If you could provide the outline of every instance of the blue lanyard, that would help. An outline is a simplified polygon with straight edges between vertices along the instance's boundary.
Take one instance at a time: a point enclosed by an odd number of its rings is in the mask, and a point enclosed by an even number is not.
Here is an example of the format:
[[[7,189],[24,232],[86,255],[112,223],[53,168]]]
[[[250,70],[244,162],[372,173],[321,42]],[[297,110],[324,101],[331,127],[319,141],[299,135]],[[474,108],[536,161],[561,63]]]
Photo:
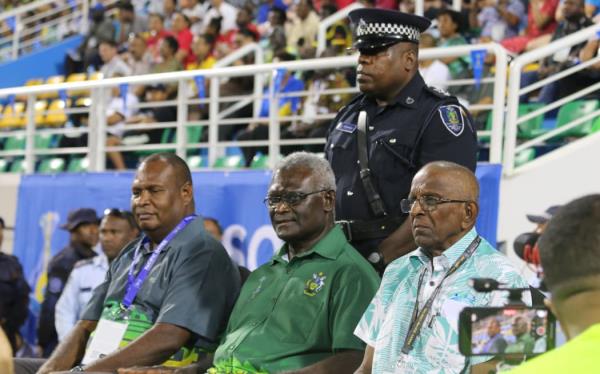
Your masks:
[[[141,287],[143,283],[148,276],[150,271],[156,262],[160,254],[166,247],[172,239],[192,221],[197,217],[194,214],[186,217],[165,237],[154,251],[151,256],[141,269],[137,277],[134,277],[134,270],[137,264],[140,260],[142,256],[139,252],[142,247],[150,240],[146,237],[142,242],[141,245],[137,247],[134,255],[134,259],[129,269],[128,280],[126,291],[122,304],[121,304],[124,309],[129,309]]]

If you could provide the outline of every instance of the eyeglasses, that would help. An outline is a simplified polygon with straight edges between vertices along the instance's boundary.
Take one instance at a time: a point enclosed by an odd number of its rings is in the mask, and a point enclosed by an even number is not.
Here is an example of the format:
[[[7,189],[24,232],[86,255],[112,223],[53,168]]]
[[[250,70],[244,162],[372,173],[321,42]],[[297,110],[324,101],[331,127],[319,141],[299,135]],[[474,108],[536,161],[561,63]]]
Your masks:
[[[421,208],[425,211],[431,212],[435,210],[439,204],[452,203],[468,203],[472,201],[468,200],[457,200],[441,198],[433,196],[422,196],[416,199],[412,198],[402,199],[400,203],[400,208],[403,213],[410,213],[416,201],[418,201]]]
[[[299,204],[307,198],[308,196],[322,192],[331,191],[328,189],[322,189],[320,190],[306,193],[300,192],[286,192],[280,195],[267,196],[263,201],[267,206],[269,208],[273,208],[282,202],[286,204],[290,207],[295,206]]]
[[[104,216],[111,216],[124,219],[127,220],[131,227],[137,228],[137,224],[133,215],[130,211],[116,208],[108,208],[104,210]]]

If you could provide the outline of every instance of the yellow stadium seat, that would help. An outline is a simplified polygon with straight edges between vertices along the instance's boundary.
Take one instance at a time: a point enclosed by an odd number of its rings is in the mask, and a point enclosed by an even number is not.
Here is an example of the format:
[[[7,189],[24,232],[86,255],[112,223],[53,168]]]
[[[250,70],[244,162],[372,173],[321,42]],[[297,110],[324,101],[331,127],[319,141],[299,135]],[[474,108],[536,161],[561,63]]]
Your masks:
[[[88,75],[88,80],[98,80],[103,79],[103,74],[100,72],[93,72]]]
[[[7,105],[4,107],[2,119],[0,121],[0,127],[6,128],[7,127],[17,127],[24,126],[25,122],[25,113],[24,115],[25,107],[25,103],[21,102],[15,102],[14,105]]]
[[[49,126],[62,126],[67,120],[67,116],[65,113],[65,108],[67,105],[64,100],[53,100],[50,104],[48,108],[47,114],[45,118],[45,123]]]
[[[41,125],[45,123],[46,109],[47,111],[48,105],[47,101],[41,100],[42,101],[37,101],[35,104],[35,124],[37,125]]]
[[[65,77],[62,75],[54,75],[56,76],[51,76],[46,79],[45,84],[57,84],[62,83],[65,81]],[[47,92],[41,93],[37,96],[41,99],[53,99],[58,97],[58,91],[50,91],[52,92]]]
[[[67,82],[82,82],[87,80],[87,75],[84,73],[73,73],[67,77]],[[89,96],[89,90],[81,89],[75,89],[73,90],[68,90],[67,92],[69,96]]]
[[[34,78],[27,80],[24,85],[24,86],[29,87],[44,84],[43,79],[37,78]],[[27,96],[25,95],[17,95],[16,98],[17,101],[27,101]]]

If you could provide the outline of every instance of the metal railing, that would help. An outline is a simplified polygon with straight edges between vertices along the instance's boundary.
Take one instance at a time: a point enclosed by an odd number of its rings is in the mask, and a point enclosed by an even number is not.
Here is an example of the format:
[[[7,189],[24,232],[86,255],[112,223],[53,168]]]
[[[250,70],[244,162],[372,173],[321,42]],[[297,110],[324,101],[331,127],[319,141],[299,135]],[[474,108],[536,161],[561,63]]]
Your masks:
[[[520,152],[537,145],[541,145],[547,140],[573,129],[589,120],[600,116],[600,109],[594,112],[563,125],[523,143],[518,145],[518,131],[519,125],[580,98],[600,89],[600,82],[590,82],[590,85],[572,94],[555,101],[541,108],[519,117],[519,104],[521,96],[580,71],[600,61],[600,55],[583,63],[579,63],[528,86],[521,88],[521,73],[526,65],[536,62],[553,55],[557,52],[584,43],[600,32],[600,25],[594,25],[557,40],[545,46],[523,54],[514,59],[510,64],[507,103],[507,107],[503,164],[503,170],[506,175],[514,174],[518,169],[515,165],[515,156]]]
[[[72,3],[66,3],[60,4],[53,0],[40,0],[5,12],[0,13],[0,22],[7,22],[14,25],[11,34],[0,38],[0,57],[6,60],[7,58],[16,59],[21,55],[30,51],[34,45],[45,45],[57,41],[56,36],[51,33],[47,33],[44,36],[40,31],[44,29],[49,30],[75,21],[79,22],[78,32],[85,32],[88,28],[89,1],[85,0],[76,0]],[[44,10],[49,5],[50,9]],[[35,14],[30,15],[31,11]]]
[[[312,94],[308,91],[283,94],[276,92],[274,79],[270,79],[265,95],[262,88],[264,79],[275,74],[282,69],[288,72],[312,72],[324,69],[330,71],[355,67],[357,56],[347,56],[300,61],[230,67],[217,67],[205,70],[186,71],[117,78],[92,81],[0,89],[0,97],[27,97],[27,105],[25,111],[26,122],[24,130],[0,132],[0,138],[8,138],[17,134],[25,135],[25,150],[0,151],[0,157],[25,157],[25,173],[33,173],[36,157],[48,155],[83,154],[89,158],[91,171],[104,171],[106,152],[174,149],[178,155],[185,157],[189,150],[204,148],[208,150],[208,165],[212,165],[226,147],[266,146],[272,163],[281,152],[281,146],[292,145],[324,144],[325,138],[298,139],[280,139],[280,122],[298,121],[302,117],[295,113],[283,117],[279,115],[278,102],[283,97],[304,97]],[[162,104],[177,106],[177,122],[140,125],[134,125],[136,130],[167,128],[176,128],[176,139],[174,144],[129,145],[107,147],[106,142],[106,98],[111,88],[125,84],[134,85],[147,84],[164,83],[177,84],[179,93],[176,99]],[[68,90],[91,90],[90,121],[88,127],[74,129],[62,128],[36,129],[36,97],[42,93],[66,91]],[[498,44],[485,44],[420,50],[421,59],[469,56],[471,51],[484,49],[496,55],[493,103],[491,107],[493,122],[490,147],[490,162],[501,162],[502,128],[506,79],[506,51]],[[219,141],[219,127],[240,123],[268,123],[269,140],[239,141]],[[35,149],[35,135],[65,134],[73,131],[83,133],[88,132],[88,147],[70,148]],[[231,80],[240,77],[253,77],[255,84],[252,94],[233,96],[222,95],[220,82],[225,79]],[[225,103],[239,103],[245,100],[248,104],[253,101],[254,113],[252,118],[228,118],[231,110],[219,108]],[[204,97],[189,98],[187,94],[191,83],[199,74],[209,82],[208,94]],[[188,143],[186,128],[195,126],[208,126],[208,142]],[[199,105],[208,106],[208,119],[188,120],[188,109]],[[270,100],[269,117],[259,118],[258,109],[264,99]],[[322,94],[336,95],[357,92],[356,87],[345,89],[330,89]],[[474,85],[475,79],[464,79],[449,84]],[[326,113],[315,117],[322,120],[332,119],[335,113]],[[157,107],[156,103],[139,104],[139,108]],[[260,49],[250,45],[248,49],[260,56]],[[87,109],[65,109],[66,114]],[[232,56],[229,60],[234,60],[240,56]]]

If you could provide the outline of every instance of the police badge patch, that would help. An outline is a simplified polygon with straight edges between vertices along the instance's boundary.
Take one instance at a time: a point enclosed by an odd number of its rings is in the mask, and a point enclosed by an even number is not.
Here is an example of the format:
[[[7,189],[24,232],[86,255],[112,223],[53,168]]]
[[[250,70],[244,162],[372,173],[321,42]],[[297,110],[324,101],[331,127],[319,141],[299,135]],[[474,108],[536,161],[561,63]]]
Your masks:
[[[461,109],[458,105],[448,105],[442,106],[438,109],[441,119],[444,125],[448,130],[452,134],[457,137],[461,135],[464,129],[464,121]]]

